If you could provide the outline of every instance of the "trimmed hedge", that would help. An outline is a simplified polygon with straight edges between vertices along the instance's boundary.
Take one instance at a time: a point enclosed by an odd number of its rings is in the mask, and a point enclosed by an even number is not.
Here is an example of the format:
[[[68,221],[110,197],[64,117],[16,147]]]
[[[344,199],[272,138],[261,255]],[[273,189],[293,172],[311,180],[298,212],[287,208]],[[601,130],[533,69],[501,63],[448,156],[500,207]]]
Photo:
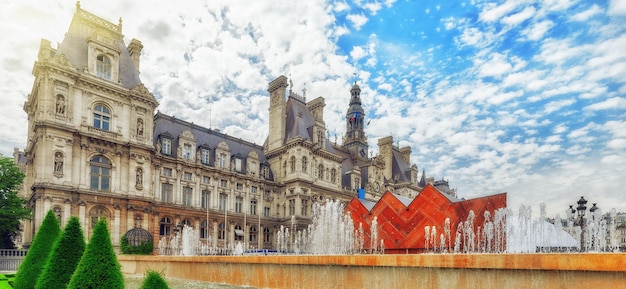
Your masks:
[[[126,232],[122,237],[120,243],[120,247],[122,254],[126,254],[149,255],[153,253],[154,247],[153,241],[151,240],[138,246],[133,246],[128,243]]]
[[[59,222],[51,209],[46,215],[23,261],[18,269],[13,285],[15,289],[34,289],[37,280],[42,271],[44,266],[47,261],[53,246],[60,233],[60,229]]]
[[[54,245],[51,253],[44,268],[35,285],[35,289],[62,288],[66,288],[82,256],[86,246],[81,226],[78,217],[71,216],[63,232]]]
[[[159,272],[153,271],[149,270],[151,271],[148,271],[140,289],[169,289],[169,287]]]
[[[92,236],[67,288],[70,289],[86,288],[95,289],[124,289],[124,281],[120,265],[114,252],[109,233],[106,220],[102,219],[96,225]]]

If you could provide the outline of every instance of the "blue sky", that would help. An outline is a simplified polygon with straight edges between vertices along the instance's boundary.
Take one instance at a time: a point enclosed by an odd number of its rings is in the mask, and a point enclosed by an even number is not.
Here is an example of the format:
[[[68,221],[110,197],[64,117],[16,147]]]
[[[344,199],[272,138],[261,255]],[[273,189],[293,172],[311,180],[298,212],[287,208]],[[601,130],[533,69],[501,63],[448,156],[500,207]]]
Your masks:
[[[471,1],[186,1],[182,4],[165,1],[110,1],[81,1],[81,7],[116,24],[121,16],[127,44],[133,37],[143,41],[140,78],[159,100],[162,112],[260,144],[267,138],[268,102],[267,83],[282,74],[292,78],[296,92],[306,89],[307,98],[326,97],[325,117],[331,140],[341,142],[351,85],[356,77],[362,89],[363,104],[370,122],[366,129],[372,155],[377,153],[377,139],[391,134],[399,145],[412,147],[411,159],[431,177],[447,179],[461,197],[469,198],[508,191],[509,205],[515,212],[521,204],[533,206],[538,215],[539,203],[545,203],[550,214],[561,213],[582,195],[605,211],[613,208],[626,212],[626,21],[626,1],[541,0]],[[75,1],[0,1],[3,8],[0,14],[0,46],[6,51],[0,59],[0,91],[5,104],[0,109],[0,153],[10,155],[14,147],[25,148],[27,121],[22,106],[33,84],[31,72],[41,38],[60,43],[75,10]]]

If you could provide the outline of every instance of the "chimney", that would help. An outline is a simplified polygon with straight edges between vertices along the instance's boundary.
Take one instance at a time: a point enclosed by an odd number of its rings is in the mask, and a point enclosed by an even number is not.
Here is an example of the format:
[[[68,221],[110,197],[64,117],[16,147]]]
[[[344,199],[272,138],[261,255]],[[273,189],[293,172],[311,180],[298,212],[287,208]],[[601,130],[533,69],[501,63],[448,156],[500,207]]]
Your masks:
[[[127,48],[129,52],[134,65],[138,73],[140,70],[140,66],[139,68],[141,51],[143,49],[143,45],[142,45],[141,41],[138,40],[133,38]]]

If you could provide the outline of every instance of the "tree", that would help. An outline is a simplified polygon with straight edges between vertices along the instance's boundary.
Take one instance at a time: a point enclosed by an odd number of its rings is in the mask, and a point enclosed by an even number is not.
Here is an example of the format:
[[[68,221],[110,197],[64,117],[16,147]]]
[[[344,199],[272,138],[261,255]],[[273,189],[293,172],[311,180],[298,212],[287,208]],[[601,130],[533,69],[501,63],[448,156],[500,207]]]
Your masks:
[[[82,256],[86,246],[83,234],[78,217],[71,216],[64,230],[55,243],[41,274],[37,280],[35,287],[36,289],[57,288],[66,288]]]
[[[169,289],[169,287],[166,282],[163,278],[160,273],[155,271],[149,270],[146,275],[146,277],[144,280],[140,289]]]
[[[31,289],[35,287],[35,284],[50,254],[52,247],[60,233],[59,221],[50,209],[44,219],[27,253],[16,274],[15,280],[13,285],[15,289]]]
[[[100,288],[105,289],[124,289],[124,280],[121,271],[121,267],[118,261],[112,245],[107,227],[107,223],[105,219],[101,219],[96,225],[92,236],[67,288],[70,289],[87,288],[96,289]]]
[[[2,242],[0,242],[0,248],[15,248],[11,238],[20,230],[20,221],[29,218],[31,214],[31,210],[25,206],[28,201],[18,195],[20,185],[21,185],[25,175],[19,168],[15,166],[12,158],[5,157],[0,154],[0,238],[2,238]]]

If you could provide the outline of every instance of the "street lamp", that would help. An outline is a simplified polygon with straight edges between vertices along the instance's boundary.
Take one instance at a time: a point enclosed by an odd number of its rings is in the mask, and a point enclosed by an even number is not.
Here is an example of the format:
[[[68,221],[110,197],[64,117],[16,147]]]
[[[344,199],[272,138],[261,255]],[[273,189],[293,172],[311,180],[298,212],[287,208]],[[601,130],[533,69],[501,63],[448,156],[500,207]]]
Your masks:
[[[586,208],[587,199],[586,201],[582,195],[581,197],[577,203],[578,203],[577,212],[578,212],[579,222],[581,229],[581,251],[584,250],[584,243],[585,245],[584,236],[584,217],[586,212],[587,206]]]

